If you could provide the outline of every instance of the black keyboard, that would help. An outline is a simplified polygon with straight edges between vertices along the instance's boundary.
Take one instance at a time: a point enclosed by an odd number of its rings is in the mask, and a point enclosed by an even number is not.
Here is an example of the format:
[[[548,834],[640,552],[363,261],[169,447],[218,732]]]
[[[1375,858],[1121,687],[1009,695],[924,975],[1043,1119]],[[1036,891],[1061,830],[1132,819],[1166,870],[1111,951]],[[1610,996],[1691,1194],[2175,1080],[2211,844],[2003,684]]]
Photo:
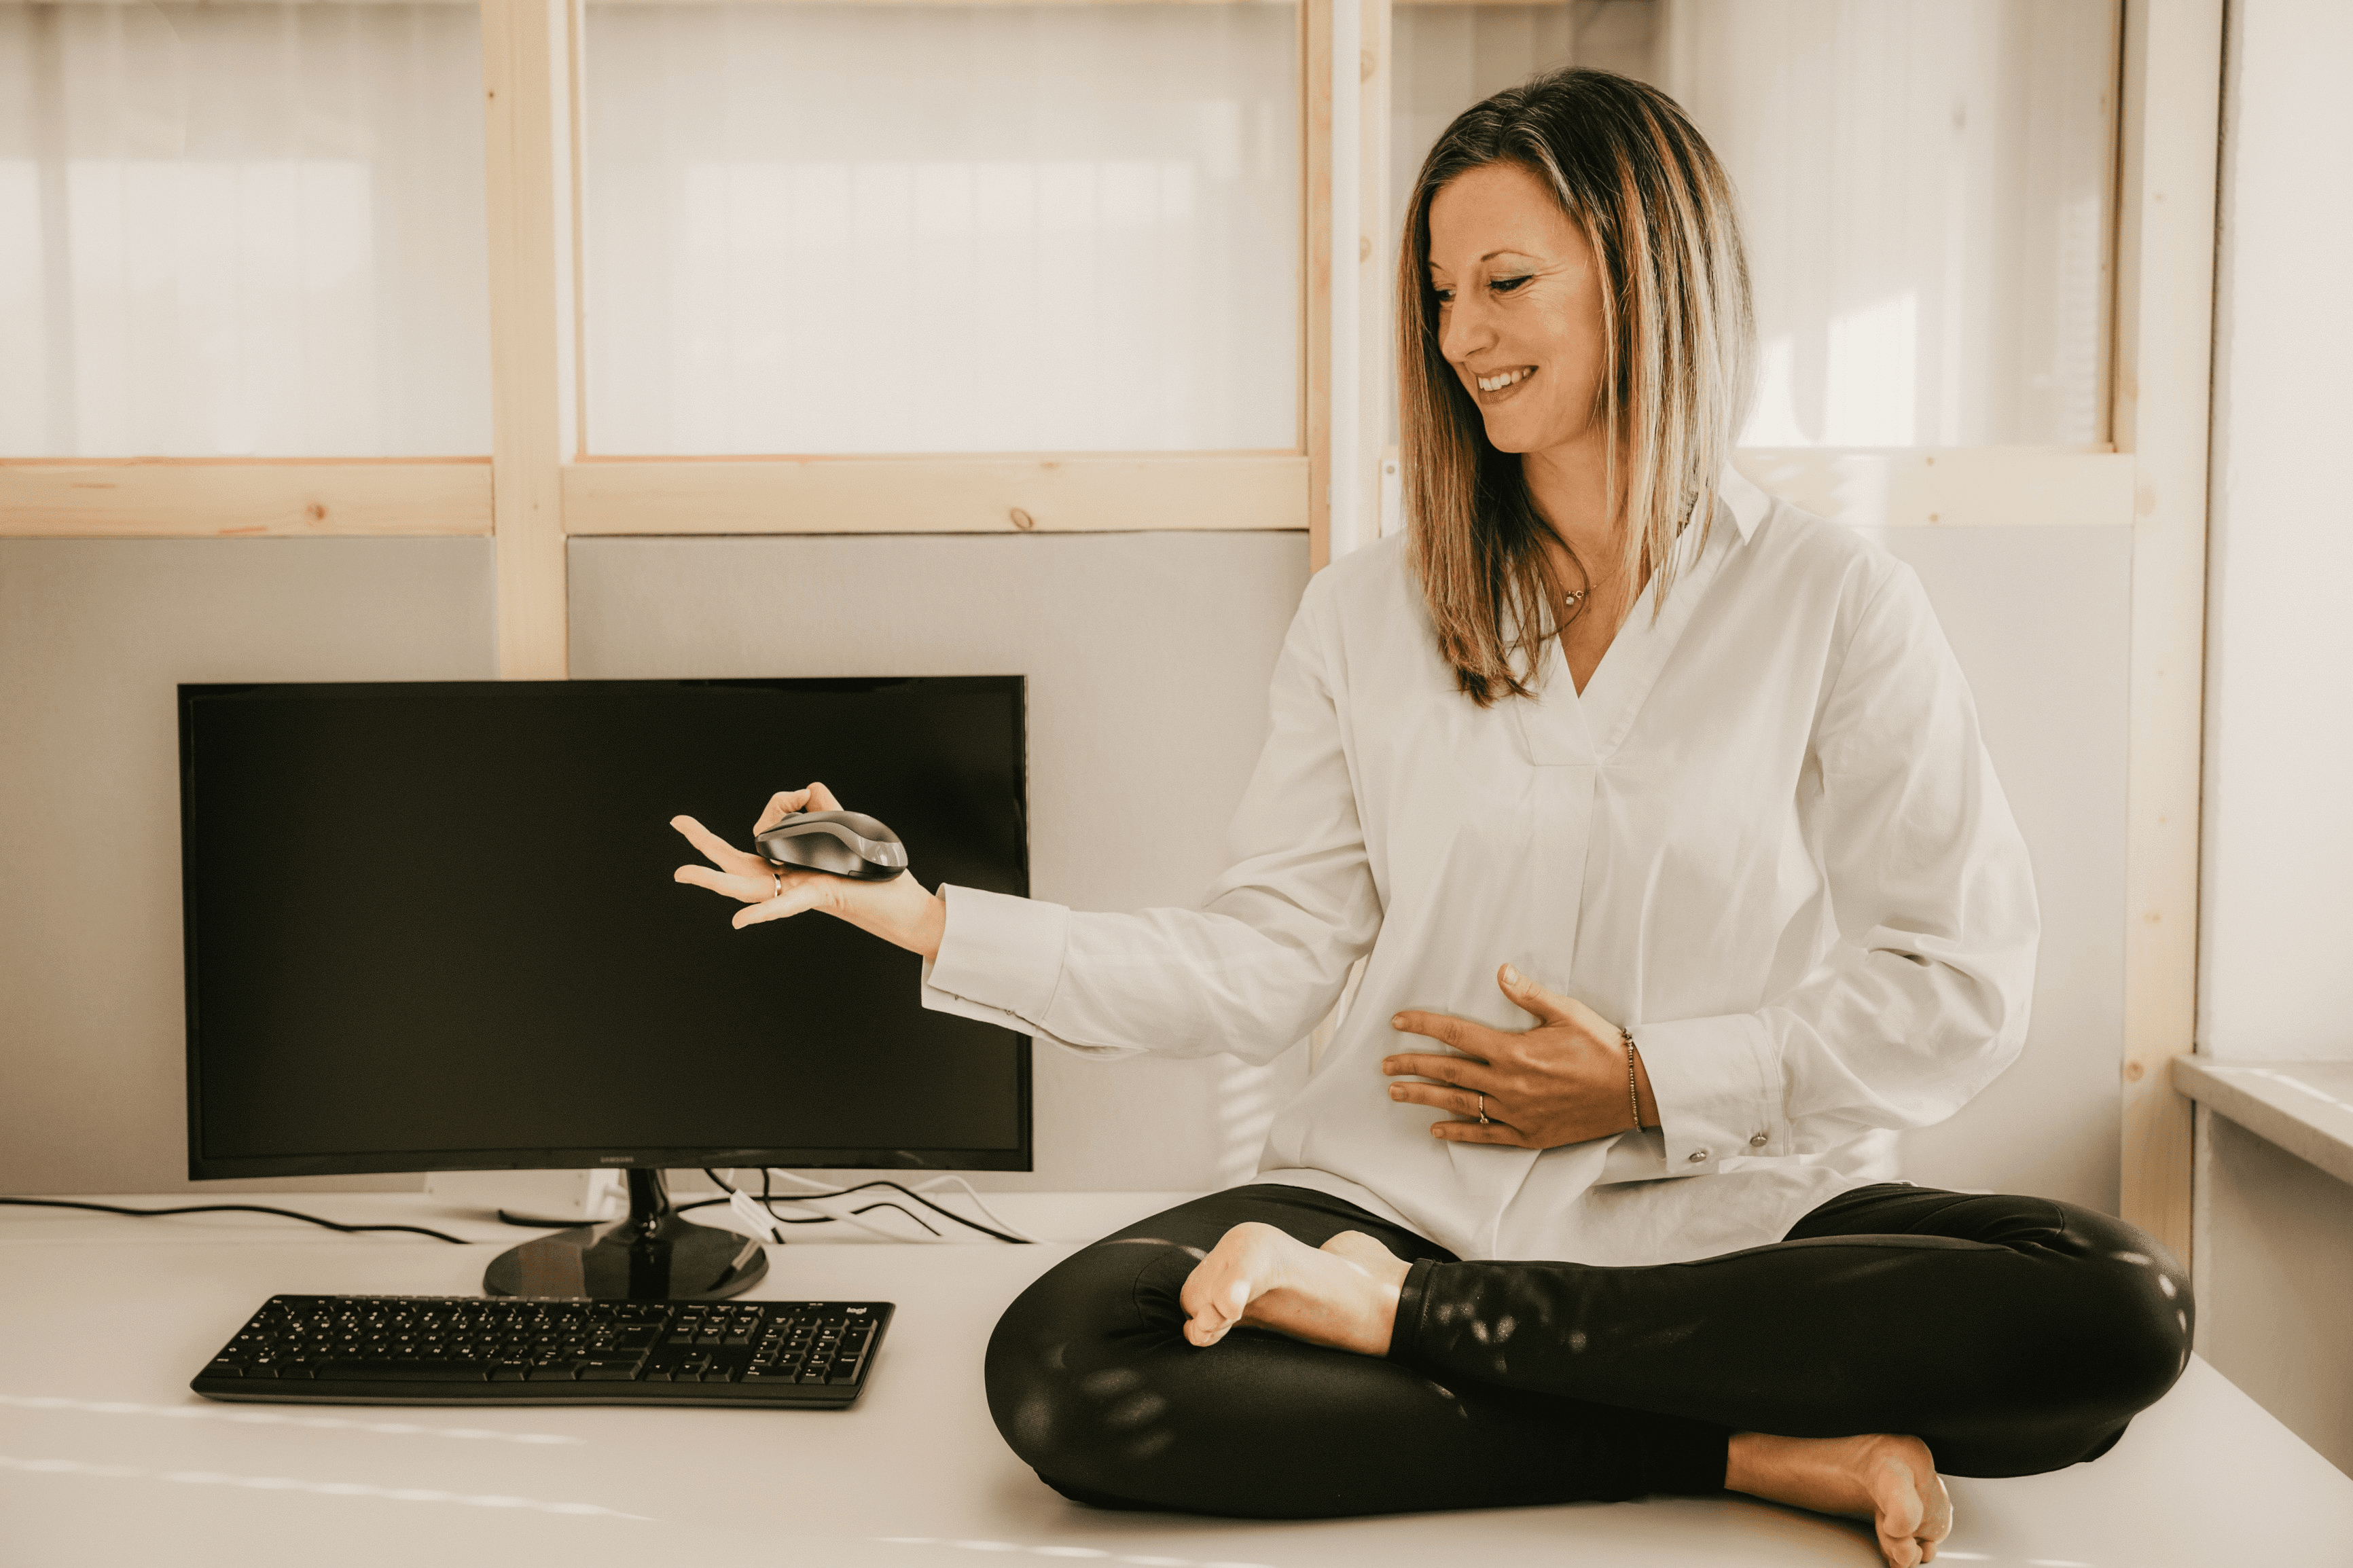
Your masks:
[[[221,1400],[423,1404],[619,1404],[844,1407],[857,1400],[894,1309],[887,1302],[645,1302],[564,1298],[518,1298],[280,1295],[272,1297],[190,1384],[196,1394]]]

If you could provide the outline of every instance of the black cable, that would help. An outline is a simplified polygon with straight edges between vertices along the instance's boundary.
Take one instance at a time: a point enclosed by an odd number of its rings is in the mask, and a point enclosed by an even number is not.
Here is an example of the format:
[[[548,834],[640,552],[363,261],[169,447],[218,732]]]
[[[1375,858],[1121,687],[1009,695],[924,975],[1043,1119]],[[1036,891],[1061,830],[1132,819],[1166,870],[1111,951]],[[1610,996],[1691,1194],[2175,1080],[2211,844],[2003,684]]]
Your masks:
[[[784,1194],[779,1201],[795,1202],[807,1198],[830,1198],[847,1196],[877,1186],[890,1188],[949,1220],[1009,1244],[1027,1245],[1029,1240],[971,1219],[942,1205],[894,1181],[878,1179],[833,1192]]]
[[[138,1217],[155,1217],[213,1212],[251,1212],[295,1219],[346,1234],[380,1231],[398,1231],[417,1234],[456,1245],[471,1245],[462,1238],[425,1227],[399,1224],[346,1225],[287,1209],[240,1204],[194,1205],[160,1209],[140,1209],[87,1202],[0,1196],[0,1205],[80,1209]]]
[[[881,1200],[851,1211],[857,1215],[861,1215],[878,1208],[888,1208],[900,1212],[936,1237],[941,1234],[937,1229],[902,1205],[889,1200]]]

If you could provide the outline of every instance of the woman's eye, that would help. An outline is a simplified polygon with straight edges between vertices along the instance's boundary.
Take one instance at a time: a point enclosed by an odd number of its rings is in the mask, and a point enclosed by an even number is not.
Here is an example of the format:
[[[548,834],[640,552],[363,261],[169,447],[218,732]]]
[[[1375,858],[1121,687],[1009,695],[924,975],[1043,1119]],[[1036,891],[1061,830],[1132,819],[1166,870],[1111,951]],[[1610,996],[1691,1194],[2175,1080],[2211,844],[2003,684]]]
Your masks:
[[[1449,305],[1453,301],[1453,290],[1446,289],[1433,289],[1433,295],[1438,304],[1442,307]]]
[[[1502,295],[1516,291],[1530,279],[1527,276],[1495,279],[1491,284],[1492,290]]]

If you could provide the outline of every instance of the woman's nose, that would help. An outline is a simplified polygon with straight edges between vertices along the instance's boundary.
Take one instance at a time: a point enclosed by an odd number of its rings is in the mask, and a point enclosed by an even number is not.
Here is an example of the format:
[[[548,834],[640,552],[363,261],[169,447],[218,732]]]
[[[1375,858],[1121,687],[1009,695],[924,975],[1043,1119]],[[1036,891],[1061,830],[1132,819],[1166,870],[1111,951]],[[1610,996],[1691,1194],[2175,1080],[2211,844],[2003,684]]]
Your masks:
[[[1492,326],[1475,300],[1465,300],[1459,297],[1443,317],[1440,337],[1441,354],[1448,362],[1460,365],[1493,340]]]

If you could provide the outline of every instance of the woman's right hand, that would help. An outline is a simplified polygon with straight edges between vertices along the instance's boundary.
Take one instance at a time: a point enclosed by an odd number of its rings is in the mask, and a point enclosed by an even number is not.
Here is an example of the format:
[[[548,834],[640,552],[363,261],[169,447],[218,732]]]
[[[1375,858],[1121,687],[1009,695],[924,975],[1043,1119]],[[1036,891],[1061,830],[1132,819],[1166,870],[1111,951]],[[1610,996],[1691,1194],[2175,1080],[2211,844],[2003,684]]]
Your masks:
[[[909,870],[887,881],[863,881],[822,872],[776,867],[759,855],[737,849],[693,818],[681,815],[670,822],[712,864],[680,866],[673,879],[710,889],[744,903],[731,922],[738,929],[817,909],[925,957],[934,957],[945,929],[944,897],[926,891]],[[825,785],[814,783],[805,788],[775,795],[753,828],[755,837],[797,812],[844,809]]]

